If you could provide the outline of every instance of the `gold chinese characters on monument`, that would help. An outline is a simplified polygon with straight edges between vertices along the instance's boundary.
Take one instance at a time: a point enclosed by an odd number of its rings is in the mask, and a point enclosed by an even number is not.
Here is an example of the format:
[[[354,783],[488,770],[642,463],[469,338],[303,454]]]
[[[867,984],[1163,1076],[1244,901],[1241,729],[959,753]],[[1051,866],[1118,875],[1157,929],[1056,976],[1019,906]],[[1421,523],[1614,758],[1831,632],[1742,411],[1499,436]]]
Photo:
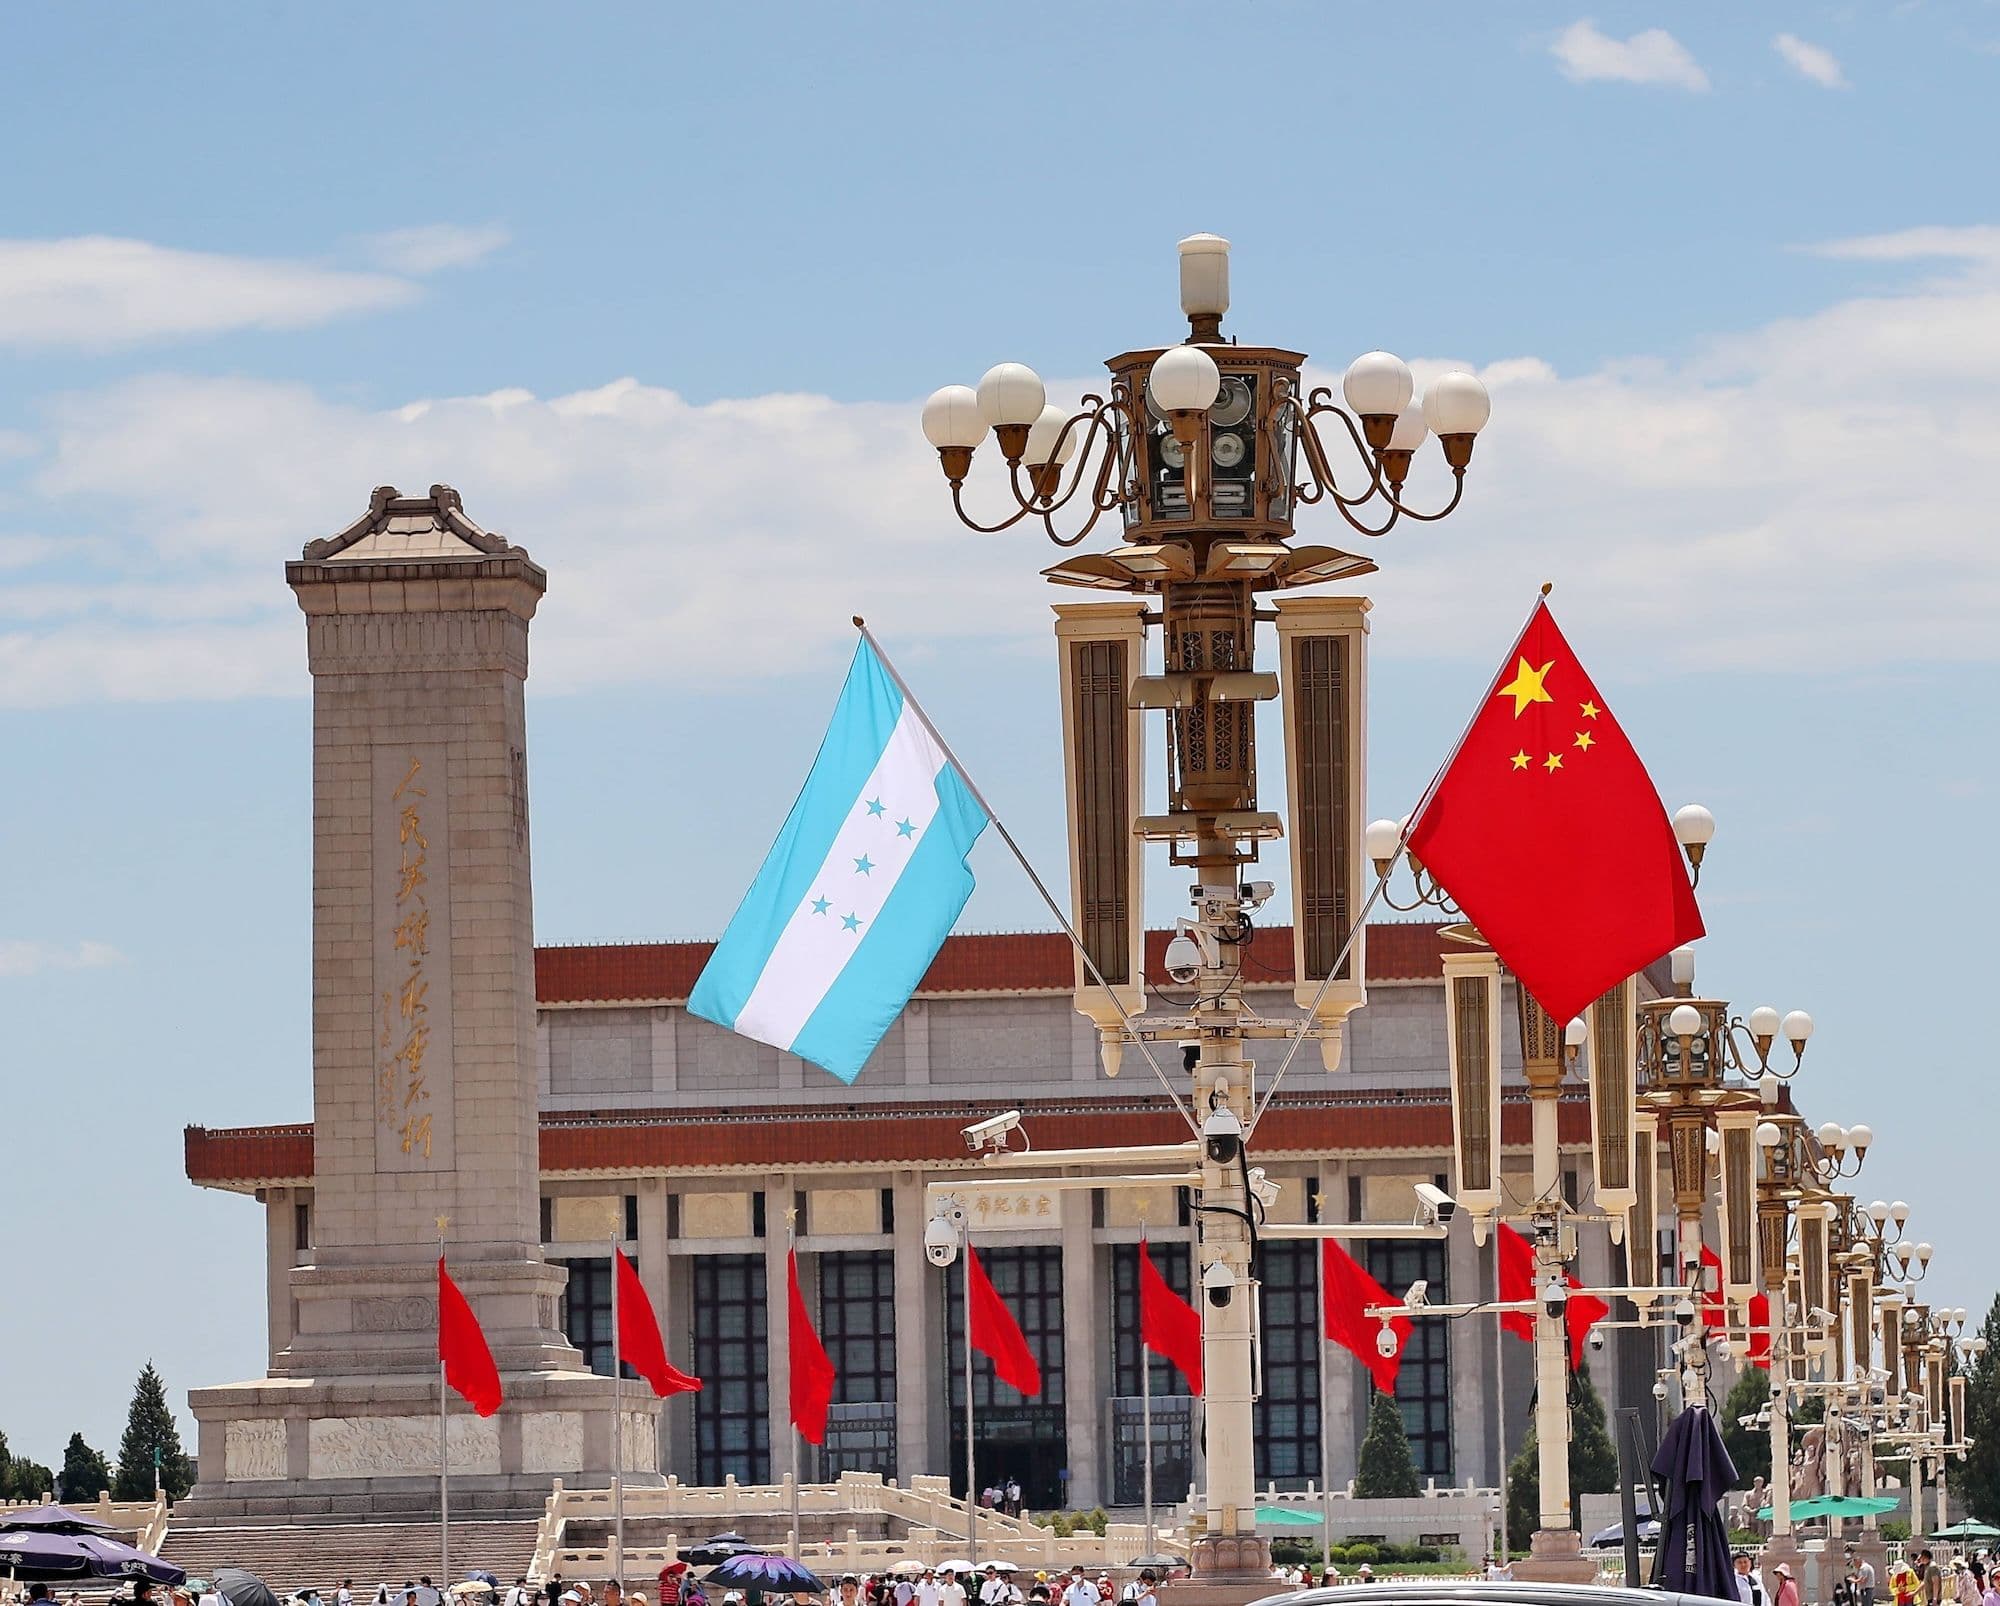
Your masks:
[[[963,1190],[960,1195],[968,1223],[975,1232],[1011,1229],[1029,1229],[1059,1225],[1061,1220],[1061,1196],[1058,1190],[1036,1186],[1016,1187],[984,1186]]]
[[[451,1094],[450,928],[445,756],[442,748],[380,749],[375,760],[377,838],[374,844],[377,1165],[379,1170],[415,1170],[450,1164]]]

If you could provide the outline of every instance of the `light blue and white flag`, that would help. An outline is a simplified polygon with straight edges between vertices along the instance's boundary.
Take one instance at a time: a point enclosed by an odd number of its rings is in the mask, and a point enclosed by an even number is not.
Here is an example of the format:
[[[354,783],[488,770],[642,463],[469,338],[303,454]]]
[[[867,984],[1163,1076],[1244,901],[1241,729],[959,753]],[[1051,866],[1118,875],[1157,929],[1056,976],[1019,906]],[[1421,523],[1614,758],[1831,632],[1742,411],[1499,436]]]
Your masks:
[[[859,645],[818,757],[773,848],[692,990],[690,1012],[764,1043],[798,1054],[850,1084],[911,996],[975,886],[965,859],[989,817],[865,638]]]

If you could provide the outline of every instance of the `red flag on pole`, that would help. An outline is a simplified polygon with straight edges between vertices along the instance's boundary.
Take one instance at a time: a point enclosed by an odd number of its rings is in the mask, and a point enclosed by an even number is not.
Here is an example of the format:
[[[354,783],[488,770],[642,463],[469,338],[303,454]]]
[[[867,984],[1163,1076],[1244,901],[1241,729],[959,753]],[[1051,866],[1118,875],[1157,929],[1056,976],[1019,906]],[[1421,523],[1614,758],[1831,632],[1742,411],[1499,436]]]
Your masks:
[[[822,1446],[837,1373],[812,1323],[799,1281],[796,1250],[788,1251],[790,1408],[792,1423],[809,1443]]]
[[[1560,633],[1545,603],[1539,603],[1462,741],[1420,805],[1408,835],[1408,846],[1522,983],[1557,1022],[1567,1022],[1615,985],[1704,930],[1678,842],[1643,763]]]
[[[1760,1292],[1753,1295],[1749,1301],[1750,1335],[1748,1358],[1753,1366],[1768,1371],[1772,1368],[1772,1335],[1770,1315],[1770,1301],[1767,1293]]]
[[[438,1351],[447,1383],[469,1403],[480,1417],[491,1417],[502,1405],[503,1391],[496,1364],[476,1316],[447,1269],[445,1257],[441,1254],[438,1261]]]
[[[1141,1338],[1143,1346],[1169,1359],[1186,1378],[1191,1395],[1201,1395],[1203,1378],[1201,1325],[1198,1311],[1170,1287],[1151,1258],[1148,1240],[1142,1238],[1139,1248],[1138,1288]]]
[[[1028,1397],[1040,1394],[1041,1384],[1040,1369],[1017,1322],[994,1288],[970,1243],[966,1245],[969,1279],[968,1333],[971,1346],[992,1359],[997,1377]]]
[[[614,1252],[618,1300],[617,1360],[631,1366],[659,1397],[702,1389],[701,1381],[680,1371],[667,1358],[662,1332],[649,1297],[635,1269],[622,1251]]]
[[[1525,1237],[1505,1222],[1497,1224],[1500,1252],[1499,1301],[1509,1303],[1537,1298],[1533,1250]],[[1611,1312],[1608,1304],[1597,1296],[1576,1292],[1583,1286],[1574,1275],[1566,1275],[1566,1284],[1571,1293],[1565,1305],[1565,1326],[1568,1342],[1570,1370],[1575,1371],[1581,1364],[1590,1329]],[[1505,1312],[1499,1318],[1502,1330],[1532,1343],[1535,1332],[1535,1318],[1528,1312]]]
[[[1359,1358],[1381,1392],[1394,1393],[1404,1347],[1413,1326],[1407,1317],[1394,1317],[1388,1325],[1397,1338],[1394,1351],[1386,1357],[1378,1352],[1381,1321],[1366,1314],[1369,1307],[1400,1304],[1336,1241],[1330,1238],[1323,1241],[1322,1270],[1322,1300],[1326,1336]]]
[[[1726,1307],[1722,1291],[1723,1269],[1719,1254],[1705,1243],[1701,1250],[1702,1279],[1698,1292],[1704,1337],[1710,1333],[1725,1333],[1727,1328]],[[1709,1274],[1712,1270],[1713,1276],[1712,1285]]]

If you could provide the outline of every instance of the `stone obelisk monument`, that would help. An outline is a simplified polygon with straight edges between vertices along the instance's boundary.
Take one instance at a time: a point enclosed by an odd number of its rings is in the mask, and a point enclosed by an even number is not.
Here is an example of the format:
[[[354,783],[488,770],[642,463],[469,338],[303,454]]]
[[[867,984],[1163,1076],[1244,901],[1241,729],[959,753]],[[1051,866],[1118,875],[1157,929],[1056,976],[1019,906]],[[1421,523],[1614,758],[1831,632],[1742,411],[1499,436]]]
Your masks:
[[[436,1264],[439,1241],[492,1346],[508,1396],[499,1415],[482,1421],[454,1397],[449,1446],[455,1513],[538,1509],[553,1476],[593,1482],[610,1476],[612,1380],[592,1375],[560,1329],[557,1303],[567,1275],[541,1258],[533,949],[524,704],[529,629],[547,578],[526,552],[471,522],[450,486],[417,498],[378,488],[365,515],[337,536],[311,543],[285,573],[304,613],[313,686],[313,1232],[310,1252],[291,1274],[295,1334],[265,1380],[193,1391],[202,1473],[190,1513],[215,1517],[435,1511],[438,1473]],[[657,1466],[651,1411],[626,1416],[627,1465],[645,1475]]]

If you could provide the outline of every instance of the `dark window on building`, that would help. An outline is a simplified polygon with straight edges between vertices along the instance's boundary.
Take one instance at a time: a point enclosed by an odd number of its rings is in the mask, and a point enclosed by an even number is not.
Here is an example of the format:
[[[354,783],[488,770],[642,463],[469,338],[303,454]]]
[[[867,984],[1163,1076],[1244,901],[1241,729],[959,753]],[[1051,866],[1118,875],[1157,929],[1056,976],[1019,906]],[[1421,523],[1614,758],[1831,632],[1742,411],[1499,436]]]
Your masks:
[[[1261,1249],[1263,1360],[1262,1393],[1255,1406],[1256,1477],[1290,1489],[1320,1475],[1319,1314],[1318,1245],[1308,1242],[1266,1242]]]
[[[752,1194],[752,1232],[754,1237],[761,1238],[766,1237],[766,1193],[759,1189]]]
[[[980,1260],[996,1290],[1020,1326],[1041,1373],[1042,1393],[1029,1400],[996,1379],[989,1358],[975,1354],[973,1372],[977,1460],[976,1475],[982,1484],[1011,1478],[1020,1483],[1028,1507],[1059,1509],[1064,1493],[1059,1473],[1069,1465],[1064,1407],[1062,1253],[1059,1246],[982,1249]],[[964,1268],[957,1264],[948,1271],[946,1401],[953,1438],[951,1465],[955,1492],[965,1492]]]
[[[639,1236],[639,1216],[637,1195],[629,1194],[623,1197],[624,1240],[635,1244]]]
[[[718,1486],[732,1474],[740,1483],[768,1483],[771,1479],[767,1387],[767,1306],[765,1268],[763,1255],[696,1256],[693,1261],[694,1370],[705,1386],[694,1397],[696,1440],[695,1482]]]
[[[886,1187],[880,1190],[880,1230],[886,1234],[893,1233],[895,1229],[894,1196],[894,1189]]]
[[[1414,1321],[1404,1352],[1395,1390],[1418,1473],[1448,1481],[1452,1478],[1449,1321]],[[1418,1279],[1427,1281],[1430,1302],[1443,1303],[1449,1296],[1446,1279],[1447,1259],[1444,1245],[1434,1242],[1376,1242],[1368,1244],[1364,1263],[1371,1274],[1396,1298]]]
[[[563,1307],[565,1335],[583,1354],[591,1370],[603,1376],[611,1375],[613,1360],[612,1299],[612,1268],[608,1255],[559,1261],[569,1272]],[[623,1372],[628,1379],[637,1376],[628,1365]]]
[[[820,1337],[837,1374],[826,1442],[820,1456],[820,1479],[830,1480],[847,1470],[895,1477],[895,1405],[896,1395],[894,1255],[889,1251],[826,1253],[817,1257]]]
[[[1114,1353],[1113,1358],[1114,1393],[1121,1396],[1137,1396],[1142,1393],[1139,1364],[1141,1350],[1138,1296],[1138,1245],[1117,1245],[1112,1252]],[[1171,1289],[1186,1299],[1190,1296],[1190,1252],[1187,1244],[1171,1243],[1151,1245],[1152,1259]],[[1168,1359],[1148,1352],[1151,1369],[1151,1393],[1161,1397],[1187,1394],[1188,1386],[1178,1369]]]
[[[541,1241],[545,1244],[553,1241],[553,1199],[547,1195],[540,1198],[540,1224],[539,1228]]]
[[[296,1247],[301,1250],[309,1249],[312,1243],[311,1230],[311,1208],[308,1202],[298,1202],[295,1206],[295,1215],[294,1226]]]

